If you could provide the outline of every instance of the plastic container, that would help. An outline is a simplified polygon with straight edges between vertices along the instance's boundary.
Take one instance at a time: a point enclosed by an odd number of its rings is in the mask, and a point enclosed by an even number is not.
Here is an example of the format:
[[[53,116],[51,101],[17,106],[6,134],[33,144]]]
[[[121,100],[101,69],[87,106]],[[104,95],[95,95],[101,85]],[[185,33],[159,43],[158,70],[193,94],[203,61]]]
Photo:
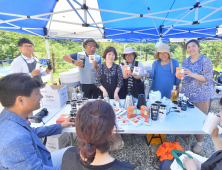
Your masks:
[[[219,124],[220,120],[220,116],[217,114],[210,112],[209,112],[207,116],[207,119],[206,119],[202,128],[203,131],[208,134],[212,134],[216,126]]]
[[[80,81],[76,82],[70,83],[62,83],[61,81],[61,85],[67,85],[69,87],[75,87],[80,85]]]
[[[79,72],[79,69],[77,68],[73,68],[68,70],[70,71],[68,72]]]
[[[69,71],[67,72],[59,73],[59,77],[61,82],[61,84],[67,83],[71,83],[69,84],[74,83],[75,83],[80,81],[79,76],[79,72],[73,71]]]
[[[41,71],[42,63],[41,62],[37,62],[36,65],[35,70],[37,70]]]
[[[144,69],[147,71],[145,72],[150,71],[151,71],[151,62],[147,61],[144,63]]]

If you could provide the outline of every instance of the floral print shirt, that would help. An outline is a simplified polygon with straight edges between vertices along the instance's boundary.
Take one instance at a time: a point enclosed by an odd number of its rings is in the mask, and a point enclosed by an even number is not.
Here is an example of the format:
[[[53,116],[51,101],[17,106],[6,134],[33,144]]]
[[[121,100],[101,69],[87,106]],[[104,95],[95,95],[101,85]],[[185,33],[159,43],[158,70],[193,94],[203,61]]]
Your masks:
[[[189,70],[193,73],[197,74],[202,75],[204,76],[206,81],[204,82],[198,80],[191,77],[184,77],[184,83],[182,84],[182,88],[181,93],[182,93],[187,97],[188,97],[190,102],[197,103],[202,102],[206,102],[212,98],[214,97],[214,85],[212,80],[213,78],[213,65],[210,59],[209,58],[204,56],[205,55],[200,55],[199,59],[193,63],[191,61],[191,56],[184,60],[183,59],[182,67]]]
[[[106,66],[106,63],[105,63],[101,65],[98,65],[96,75],[95,85],[99,88],[102,85],[100,81],[101,79],[101,75],[104,74],[106,75],[106,79],[108,80],[106,80],[109,84],[113,83],[111,81],[111,76],[114,76],[116,73],[117,71],[118,78],[117,83],[117,87],[121,88],[121,87],[123,84],[123,76],[122,71],[120,66],[115,64],[114,62],[112,66],[110,69]],[[102,74],[102,70],[104,71]],[[112,71],[109,71],[110,70]]]

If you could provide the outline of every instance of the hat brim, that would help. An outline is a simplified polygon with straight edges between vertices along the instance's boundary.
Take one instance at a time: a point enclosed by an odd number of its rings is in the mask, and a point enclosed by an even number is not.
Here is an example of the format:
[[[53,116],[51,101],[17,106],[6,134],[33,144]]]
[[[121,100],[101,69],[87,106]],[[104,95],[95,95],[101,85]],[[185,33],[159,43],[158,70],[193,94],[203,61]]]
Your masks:
[[[154,55],[154,59],[160,59],[159,56],[159,52],[156,52]],[[170,58],[172,58],[174,56],[169,52],[166,53],[168,53]],[[163,51],[165,52],[167,51]],[[161,52],[161,51],[160,50],[160,52]]]
[[[125,54],[135,53],[136,56],[138,56],[138,54],[135,50],[134,52],[126,52],[121,54],[121,55],[123,58]]]

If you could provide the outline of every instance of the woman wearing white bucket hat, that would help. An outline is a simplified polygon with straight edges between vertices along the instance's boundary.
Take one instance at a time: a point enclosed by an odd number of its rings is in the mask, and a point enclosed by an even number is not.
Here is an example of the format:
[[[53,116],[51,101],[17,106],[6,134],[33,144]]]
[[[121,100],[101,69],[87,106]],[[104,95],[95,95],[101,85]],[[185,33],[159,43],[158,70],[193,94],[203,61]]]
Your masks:
[[[171,90],[173,89],[173,85],[177,85],[177,89],[179,89],[180,79],[176,78],[175,73],[176,75],[176,67],[179,67],[179,63],[176,59],[172,59],[172,55],[170,52],[169,46],[166,44],[163,43],[159,45],[159,46],[156,53],[154,55],[155,60],[152,65],[152,70],[148,73],[145,74],[145,77],[150,77],[153,79],[152,84],[150,88],[150,90],[157,91],[159,90],[161,92],[161,96],[170,99],[171,95]]]
[[[138,94],[144,94],[144,84],[141,80],[144,76],[144,69],[142,63],[135,61],[135,59],[138,55],[138,53],[132,47],[128,47],[124,49],[124,53],[123,53],[120,55],[124,58],[125,62],[121,63],[120,67],[121,66],[123,74],[123,85],[121,89],[119,94],[121,99],[125,99],[126,95],[130,92],[131,93],[133,97],[138,98]],[[139,74],[137,74],[133,73],[135,67],[139,67]],[[128,72],[125,71],[123,67],[127,67],[125,66],[130,66],[127,68],[129,68]]]

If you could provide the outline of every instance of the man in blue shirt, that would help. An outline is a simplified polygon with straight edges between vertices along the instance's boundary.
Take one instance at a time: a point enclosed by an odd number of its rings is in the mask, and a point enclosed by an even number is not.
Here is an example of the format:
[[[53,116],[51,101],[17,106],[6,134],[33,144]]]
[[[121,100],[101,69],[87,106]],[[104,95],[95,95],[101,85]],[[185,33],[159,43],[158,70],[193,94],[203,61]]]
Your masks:
[[[40,101],[43,96],[41,95],[40,90],[41,85],[39,81],[31,77],[25,73],[17,73],[3,77],[0,81],[0,102],[4,108],[0,115],[0,157],[0,169],[21,170],[34,170],[46,169],[59,170],[60,168],[63,154],[67,148],[57,151],[51,154],[50,153],[43,144],[39,138],[59,134],[62,132],[62,129],[74,124],[74,123],[67,120],[61,124],[57,124],[49,126],[46,126],[35,128],[30,127],[30,123],[28,119],[28,115],[34,111],[40,108]]]
[[[99,55],[95,54],[96,49],[100,48],[99,47],[95,40],[90,38],[91,39],[87,39],[83,44],[83,46],[86,50],[86,52],[79,52],[71,54],[68,54],[63,57],[64,60],[77,66],[79,70],[80,81],[82,88],[83,93],[84,91],[84,97],[86,97],[90,99],[93,98],[98,98],[99,93],[99,89],[95,86],[95,78],[97,69],[97,65],[100,64],[101,66],[101,58]],[[91,62],[89,56],[94,54],[95,60]],[[85,60],[85,63],[81,62],[82,58],[86,59]]]

